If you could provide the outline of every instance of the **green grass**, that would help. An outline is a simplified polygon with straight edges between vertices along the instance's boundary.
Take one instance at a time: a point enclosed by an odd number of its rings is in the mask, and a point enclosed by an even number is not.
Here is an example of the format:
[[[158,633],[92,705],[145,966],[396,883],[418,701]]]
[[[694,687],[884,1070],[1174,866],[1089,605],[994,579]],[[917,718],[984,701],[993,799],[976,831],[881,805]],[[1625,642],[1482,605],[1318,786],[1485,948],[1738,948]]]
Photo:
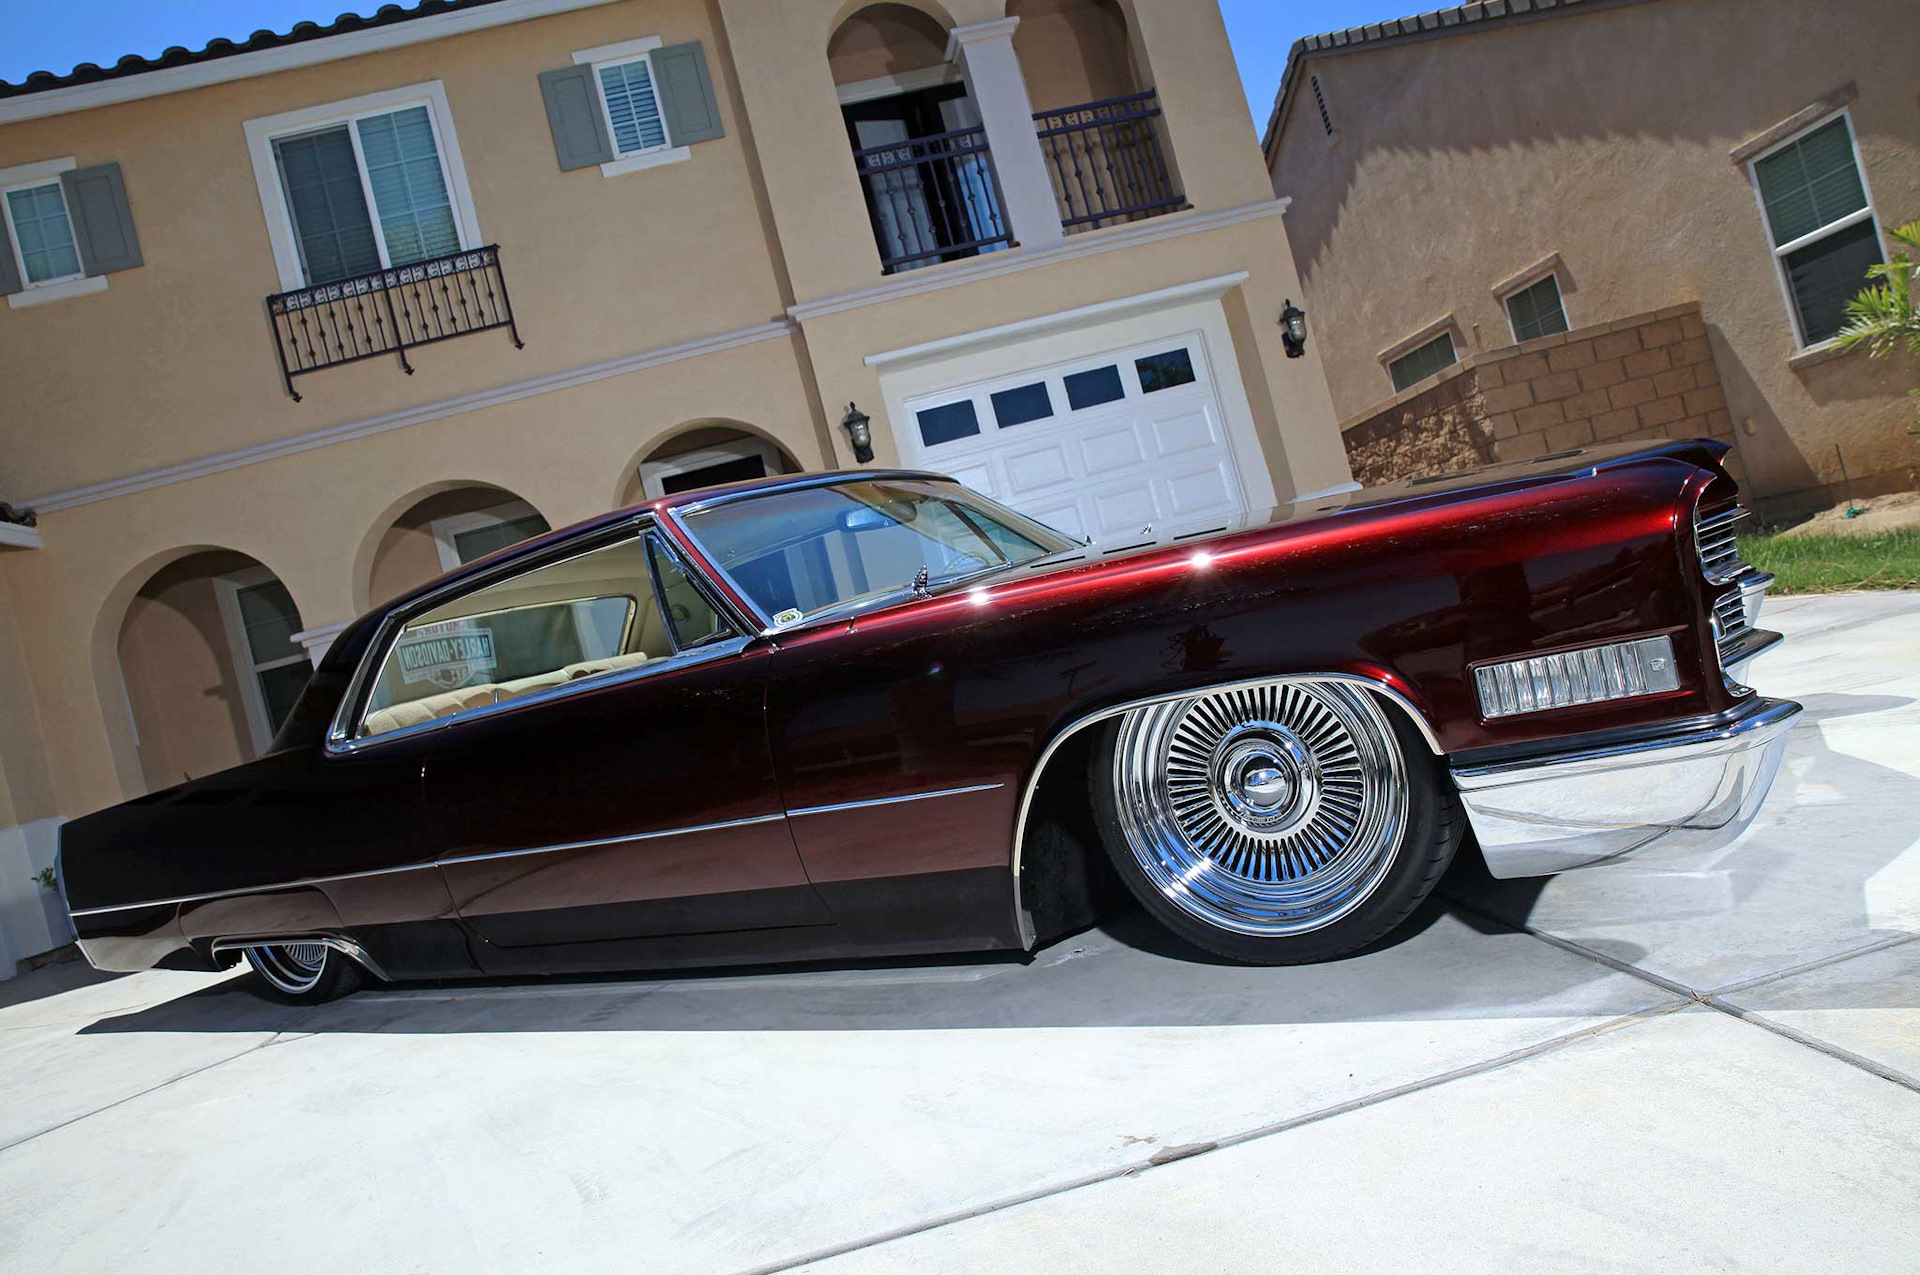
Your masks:
[[[1866,589],[1920,588],[1920,529],[1905,529],[1879,535],[1861,536],[1818,535],[1799,537],[1760,535],[1740,537],[1740,553],[1747,562],[1776,576],[1773,594],[1818,593]]]

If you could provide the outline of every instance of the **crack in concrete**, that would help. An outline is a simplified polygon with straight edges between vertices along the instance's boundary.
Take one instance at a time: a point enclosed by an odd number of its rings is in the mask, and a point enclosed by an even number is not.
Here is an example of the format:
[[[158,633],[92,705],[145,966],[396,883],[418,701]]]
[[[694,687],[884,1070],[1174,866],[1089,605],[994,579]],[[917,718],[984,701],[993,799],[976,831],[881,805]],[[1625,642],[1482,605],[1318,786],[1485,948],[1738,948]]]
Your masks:
[[[275,1032],[272,1036],[236,1053],[182,1073],[91,1110],[84,1112],[0,1146],[0,1154],[95,1117],[179,1083],[254,1054],[275,1045],[312,1037],[318,1033],[295,1033]]]
[[[1177,1149],[1182,1153],[1168,1158],[1162,1154],[1064,1180],[793,1257],[746,1269],[738,1275],[772,1275],[1052,1197],[1097,1184],[1134,1176],[1296,1129],[1456,1081],[1488,1073],[1690,1007],[1695,1002],[1688,997],[1655,1006],[1539,1042],[1474,1063],[1279,1121]]]

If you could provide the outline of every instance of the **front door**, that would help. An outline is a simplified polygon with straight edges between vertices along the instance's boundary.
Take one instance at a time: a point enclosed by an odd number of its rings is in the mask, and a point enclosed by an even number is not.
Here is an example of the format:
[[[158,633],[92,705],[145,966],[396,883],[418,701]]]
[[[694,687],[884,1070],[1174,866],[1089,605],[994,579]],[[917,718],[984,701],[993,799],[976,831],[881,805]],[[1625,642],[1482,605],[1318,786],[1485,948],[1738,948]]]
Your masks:
[[[369,730],[432,732],[426,782],[428,816],[437,855],[457,912],[480,941],[483,967],[512,966],[502,950],[825,924],[828,919],[801,867],[780,801],[763,724],[767,652],[735,629],[653,533],[628,532],[497,580],[413,618],[400,634],[375,687]]]

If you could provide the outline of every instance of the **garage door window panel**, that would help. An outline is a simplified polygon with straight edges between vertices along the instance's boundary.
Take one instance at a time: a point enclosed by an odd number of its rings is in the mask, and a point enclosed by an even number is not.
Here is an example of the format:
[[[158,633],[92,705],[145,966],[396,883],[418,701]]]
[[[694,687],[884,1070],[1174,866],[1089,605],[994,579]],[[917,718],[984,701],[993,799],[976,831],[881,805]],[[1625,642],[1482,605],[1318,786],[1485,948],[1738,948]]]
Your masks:
[[[963,400],[916,412],[916,419],[925,446],[933,447],[980,434],[980,429],[977,411],[972,400]]]
[[[1149,394],[1194,383],[1197,378],[1190,353],[1185,347],[1136,359],[1135,364],[1143,393]]]
[[[990,398],[996,422],[1000,428],[1008,428],[1051,417],[1054,411],[1047,385],[1042,381],[991,393]]]
[[[1105,366],[1068,374],[1062,379],[1070,409],[1077,411],[1099,406],[1124,399],[1126,392],[1118,366],[1109,364]]]

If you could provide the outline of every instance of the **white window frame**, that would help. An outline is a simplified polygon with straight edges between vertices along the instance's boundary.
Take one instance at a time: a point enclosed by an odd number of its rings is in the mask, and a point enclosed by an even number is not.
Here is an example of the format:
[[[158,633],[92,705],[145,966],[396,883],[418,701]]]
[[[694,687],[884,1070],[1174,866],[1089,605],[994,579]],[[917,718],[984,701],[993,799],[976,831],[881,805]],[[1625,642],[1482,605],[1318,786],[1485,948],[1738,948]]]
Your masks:
[[[600,165],[603,176],[611,177],[644,170],[689,159],[692,155],[690,146],[675,145],[659,93],[657,72],[649,54],[664,44],[660,36],[648,37],[575,51],[571,56],[573,64],[589,67],[596,102],[609,138],[616,151],[614,160]],[[600,77],[601,69],[638,61],[645,62],[666,138],[664,145],[627,153],[618,153],[613,124]]]
[[[274,141],[414,107],[426,106],[463,252],[485,245],[443,83],[436,80],[245,121],[244,128],[282,291],[299,291],[307,288],[299,247],[274,151]],[[357,127],[348,127],[382,269],[390,266],[378,208],[369,184]]]
[[[531,516],[539,516],[537,510],[526,501],[513,500],[485,509],[434,519],[429,524],[442,570],[449,571],[464,565],[457,548],[457,536],[471,531],[504,524]]]
[[[255,756],[263,755],[271,743],[274,732],[259,681],[260,673],[302,662],[312,663],[311,656],[304,648],[289,656],[263,663],[255,662],[247,637],[244,619],[238,599],[241,590],[279,580],[270,568],[263,565],[213,578],[219,608],[227,635]]]
[[[1872,221],[1882,262],[1890,259],[1883,227],[1880,223],[1850,110],[1843,105],[1746,159],[1745,165],[1767,241],[1773,253],[1775,271],[1795,342],[1796,354],[1832,348],[1836,337],[1810,344],[1804,331],[1786,265],[1786,257],[1864,221]],[[1775,236],[1756,169],[1759,162],[1833,122],[1836,117],[1844,121],[1856,170],[1866,202],[1861,209],[1783,245],[1773,247]]]
[[[51,184],[59,190],[78,257],[78,234],[74,231],[70,209],[66,209],[64,185],[60,182],[61,175],[78,167],[75,157],[68,156],[0,169],[0,209],[22,289],[8,297],[9,306],[16,309],[62,299],[105,291],[108,286],[106,275],[87,276],[83,260],[77,273],[35,283],[30,281],[7,195],[14,191],[35,188]]]
[[[643,461],[638,468],[644,496],[649,499],[665,496],[664,483],[666,479],[694,472],[713,466],[756,457],[760,458],[768,476],[778,475],[785,470],[775,446],[754,436],[724,441],[700,450],[677,454],[663,459]]]
[[[1449,339],[1454,355],[1454,362],[1441,369],[1441,373],[1460,364],[1463,344],[1458,323],[1452,313],[1431,322],[1380,352],[1376,356],[1394,395],[1409,392],[1393,385],[1392,364],[1444,336]]]
[[[1509,302],[1514,296],[1549,277],[1553,278],[1566,331],[1572,331],[1574,326],[1567,302],[1567,290],[1561,270],[1562,261],[1557,252],[1531,266],[1501,281],[1492,290],[1508,321],[1510,335],[1516,344],[1523,343],[1515,325]]]

